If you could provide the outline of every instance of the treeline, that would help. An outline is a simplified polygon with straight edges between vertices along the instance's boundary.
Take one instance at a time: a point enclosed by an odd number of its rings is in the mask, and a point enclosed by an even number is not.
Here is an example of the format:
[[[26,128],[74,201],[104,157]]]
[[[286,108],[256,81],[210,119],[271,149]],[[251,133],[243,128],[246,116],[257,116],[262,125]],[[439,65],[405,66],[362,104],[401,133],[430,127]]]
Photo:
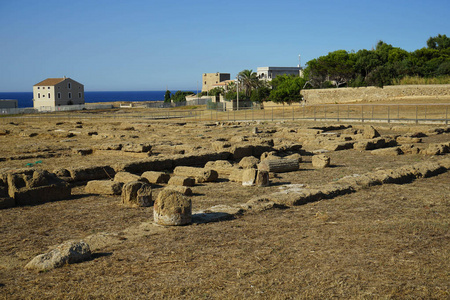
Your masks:
[[[389,85],[406,77],[413,77],[426,78],[448,76],[450,75],[450,39],[445,35],[439,35],[435,37],[430,37],[427,41],[427,47],[411,52],[402,49],[380,41],[373,50],[369,50],[363,49],[356,52],[350,52],[343,50],[338,50],[308,62],[304,75],[307,79],[310,87],[317,88],[339,87],[346,86],[350,87],[369,86],[380,86]]]

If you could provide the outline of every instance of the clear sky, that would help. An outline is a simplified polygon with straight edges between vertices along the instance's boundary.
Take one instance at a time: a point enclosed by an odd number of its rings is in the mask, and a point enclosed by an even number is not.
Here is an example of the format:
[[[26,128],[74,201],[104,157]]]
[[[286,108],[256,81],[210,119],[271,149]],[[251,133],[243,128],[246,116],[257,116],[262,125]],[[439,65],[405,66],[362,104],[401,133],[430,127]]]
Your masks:
[[[201,88],[201,74],[217,72],[230,73],[233,78],[240,70],[268,66],[297,66],[300,53],[302,66],[310,60],[339,49],[350,50],[371,49],[380,40],[409,51],[426,47],[427,38],[441,34],[450,35],[450,0],[380,0],[306,1],[280,0],[276,1],[254,0],[226,1],[204,0],[179,1],[163,0],[74,0],[70,1],[52,0],[0,0],[0,92],[15,92],[32,91],[32,86],[45,78],[66,76],[84,84],[87,91],[165,90],[192,89]]]

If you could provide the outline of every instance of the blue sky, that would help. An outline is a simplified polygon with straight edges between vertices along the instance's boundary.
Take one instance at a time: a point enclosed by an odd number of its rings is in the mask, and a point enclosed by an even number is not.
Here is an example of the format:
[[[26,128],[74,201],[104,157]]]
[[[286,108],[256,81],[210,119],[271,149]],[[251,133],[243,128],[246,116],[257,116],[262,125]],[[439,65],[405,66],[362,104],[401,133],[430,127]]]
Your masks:
[[[234,77],[240,70],[268,66],[297,66],[299,53],[303,64],[310,60],[339,49],[350,50],[371,49],[380,40],[409,51],[425,47],[427,38],[441,34],[450,35],[450,0],[418,1],[414,0],[368,1],[363,0],[323,1],[291,1],[287,0],[269,1],[233,1],[195,0],[189,1],[129,0],[125,1],[105,0],[62,1],[58,0],[33,1],[23,0],[0,0],[0,92],[32,91],[32,85],[46,78],[67,76],[84,84],[86,91],[164,90],[195,89],[200,86],[202,73],[225,72]]]

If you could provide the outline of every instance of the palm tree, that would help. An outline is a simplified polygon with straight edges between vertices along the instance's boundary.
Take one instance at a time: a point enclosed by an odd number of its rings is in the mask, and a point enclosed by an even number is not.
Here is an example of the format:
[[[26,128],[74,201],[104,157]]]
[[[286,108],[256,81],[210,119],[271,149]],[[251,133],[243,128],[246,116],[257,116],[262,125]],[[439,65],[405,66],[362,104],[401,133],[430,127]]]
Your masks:
[[[238,79],[240,83],[244,87],[245,91],[245,95],[250,98],[251,90],[254,88],[258,86],[259,82],[256,72],[253,72],[253,70],[247,70],[247,69],[238,73]]]

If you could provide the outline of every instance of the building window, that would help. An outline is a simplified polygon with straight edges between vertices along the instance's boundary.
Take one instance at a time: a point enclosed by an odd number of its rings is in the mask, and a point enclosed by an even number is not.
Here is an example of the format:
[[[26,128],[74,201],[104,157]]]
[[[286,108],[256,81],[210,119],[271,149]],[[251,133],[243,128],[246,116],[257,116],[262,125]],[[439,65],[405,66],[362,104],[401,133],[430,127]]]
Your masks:
[[[68,94],[68,98],[71,99],[72,98],[72,94],[69,92]]]
[[[43,94],[42,97],[45,98],[45,94]]]
[[[69,81],[68,85],[68,89],[71,89],[71,83]]]
[[[50,89],[50,87],[47,87],[47,89]]]
[[[51,98],[50,93],[48,93],[48,98]]]
[[[57,96],[59,100],[60,98],[61,100],[61,93],[58,92]]]
[[[37,87],[37,89],[40,89],[40,87]]]
[[[82,93],[80,92],[79,91],[78,96],[81,100],[82,96]]]
[[[40,97],[40,93],[37,94],[39,100]]]

